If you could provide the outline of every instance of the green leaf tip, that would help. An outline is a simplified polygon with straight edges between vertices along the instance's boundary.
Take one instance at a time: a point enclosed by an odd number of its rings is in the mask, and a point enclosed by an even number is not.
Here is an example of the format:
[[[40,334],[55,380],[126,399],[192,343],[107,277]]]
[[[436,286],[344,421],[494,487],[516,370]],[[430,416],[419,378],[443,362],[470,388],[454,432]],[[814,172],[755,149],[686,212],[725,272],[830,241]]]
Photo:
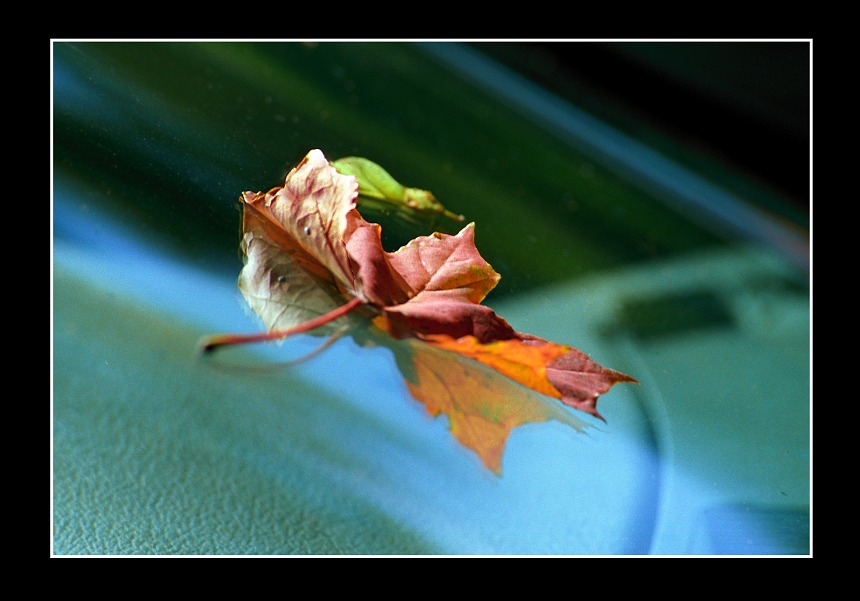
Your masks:
[[[365,158],[351,156],[338,159],[332,162],[332,166],[341,174],[354,176],[357,180],[359,188],[359,196],[393,206],[396,209],[405,209],[421,213],[443,215],[450,219],[461,222],[465,219],[463,215],[455,214],[443,206],[430,191],[404,186],[397,181],[384,169],[379,165]]]

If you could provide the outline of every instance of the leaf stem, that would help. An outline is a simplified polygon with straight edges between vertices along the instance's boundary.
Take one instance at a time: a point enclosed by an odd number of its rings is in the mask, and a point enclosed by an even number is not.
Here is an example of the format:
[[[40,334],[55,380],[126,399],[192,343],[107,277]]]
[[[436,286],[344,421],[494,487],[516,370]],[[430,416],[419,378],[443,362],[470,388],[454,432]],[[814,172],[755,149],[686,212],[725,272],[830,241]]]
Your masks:
[[[281,339],[286,338],[292,335],[306,332],[326,324],[345,315],[361,305],[363,301],[358,298],[354,298],[345,304],[324,314],[304,322],[294,327],[251,334],[219,334],[202,338],[197,347],[204,353],[210,352],[219,347],[227,345],[233,345]]]

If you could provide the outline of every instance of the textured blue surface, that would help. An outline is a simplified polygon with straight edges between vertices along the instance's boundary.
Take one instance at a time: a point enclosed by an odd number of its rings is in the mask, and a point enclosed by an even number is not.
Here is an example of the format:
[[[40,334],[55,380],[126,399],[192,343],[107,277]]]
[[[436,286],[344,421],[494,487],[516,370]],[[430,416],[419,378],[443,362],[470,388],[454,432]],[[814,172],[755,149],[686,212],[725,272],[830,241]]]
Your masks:
[[[57,553],[400,554],[471,554],[806,553],[808,544],[808,358],[802,350],[809,323],[803,300],[764,292],[735,298],[734,281],[778,274],[780,262],[749,253],[699,257],[649,271],[638,270],[530,295],[500,308],[515,324],[543,336],[553,333],[618,363],[642,380],[641,387],[615,389],[600,403],[609,424],[579,435],[556,423],[530,425],[514,431],[505,457],[503,478],[492,476],[448,434],[445,419],[431,420],[408,394],[388,352],[341,341],[316,358],[294,368],[232,369],[234,359],[260,367],[310,350],[316,342],[300,338],[275,351],[211,362],[195,355],[196,338],[215,331],[252,331],[255,322],[246,315],[231,279],[195,271],[114,232],[117,252],[57,240],[54,249],[54,474],[55,544]],[[663,277],[662,291],[708,286],[734,299],[734,326],[674,333],[667,339],[600,342],[599,332],[623,298],[651,293],[654,277]]]
[[[555,422],[522,427],[511,438],[501,479],[490,473],[448,434],[446,419],[431,419],[408,394],[388,350],[366,350],[344,340],[299,367],[236,371],[229,360],[206,361],[194,352],[198,336],[217,331],[250,331],[256,326],[239,303],[234,281],[196,272],[120,237],[116,231],[118,252],[57,241],[54,248],[54,470],[56,553],[178,553],[525,554],[647,553],[653,528],[656,495],[654,450],[642,411],[631,395],[615,391],[606,406],[612,432],[596,430],[582,436]],[[239,358],[262,367],[275,360],[275,354]],[[311,347],[300,339],[279,349],[284,353]]]

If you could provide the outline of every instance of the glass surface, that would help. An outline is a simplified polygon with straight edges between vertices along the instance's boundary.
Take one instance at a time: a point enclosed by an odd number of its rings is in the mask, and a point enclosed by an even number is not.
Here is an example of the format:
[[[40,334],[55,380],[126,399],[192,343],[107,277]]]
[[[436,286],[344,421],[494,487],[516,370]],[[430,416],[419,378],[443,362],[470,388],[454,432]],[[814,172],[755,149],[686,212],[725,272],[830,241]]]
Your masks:
[[[735,171],[705,169],[683,142],[651,144],[517,74],[472,46],[452,43],[62,42],[52,43],[53,554],[479,555],[810,554],[810,286],[808,217]],[[332,159],[356,154],[376,161],[405,185],[429,189],[449,208],[476,223],[476,244],[503,279],[485,301],[517,329],[581,349],[602,364],[637,377],[639,385],[619,384],[599,400],[606,424],[584,417],[593,427],[581,434],[555,421],[517,427],[507,443],[501,477],[491,473],[409,394],[390,351],[341,340],[296,366],[278,366],[320,346],[313,336],[232,350],[217,361],[203,360],[195,347],[201,335],[258,330],[237,289],[241,191],[271,189],[313,147]],[[392,250],[422,232],[402,220],[385,220],[383,243]]]

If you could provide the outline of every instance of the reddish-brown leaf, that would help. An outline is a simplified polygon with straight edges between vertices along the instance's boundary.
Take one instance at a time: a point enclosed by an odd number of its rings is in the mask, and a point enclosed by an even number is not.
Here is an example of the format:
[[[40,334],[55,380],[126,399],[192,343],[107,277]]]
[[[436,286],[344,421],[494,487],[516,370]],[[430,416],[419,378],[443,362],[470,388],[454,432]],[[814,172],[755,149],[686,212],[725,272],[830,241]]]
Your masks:
[[[515,331],[505,320],[481,303],[501,278],[483,258],[474,243],[474,224],[468,224],[456,235],[436,233],[416,238],[395,252],[384,251],[380,225],[365,221],[356,207],[359,187],[356,177],[339,173],[318,150],[313,150],[287,175],[284,185],[262,193],[243,192],[244,209],[242,249],[246,259],[238,284],[252,309],[263,319],[269,334],[227,335],[210,338],[203,347],[209,349],[220,345],[279,338],[321,326],[361,307],[371,316],[375,331],[388,334],[412,395],[424,403],[431,415],[447,414],[453,435],[462,443],[476,452],[490,469],[499,471],[503,447],[512,428],[527,422],[559,419],[578,429],[585,423],[528,390],[560,400],[564,404],[600,418],[596,405],[598,397],[618,382],[636,382],[630,376],[601,366],[579,350]]]

